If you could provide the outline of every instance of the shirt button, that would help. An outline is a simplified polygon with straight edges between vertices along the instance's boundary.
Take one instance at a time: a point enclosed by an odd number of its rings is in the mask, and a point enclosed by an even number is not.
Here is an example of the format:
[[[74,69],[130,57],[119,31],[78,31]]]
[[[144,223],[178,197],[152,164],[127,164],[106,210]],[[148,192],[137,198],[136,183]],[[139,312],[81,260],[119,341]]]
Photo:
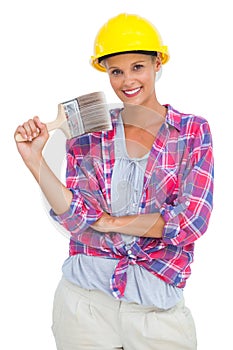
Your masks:
[[[127,252],[128,255],[131,255],[132,254],[132,250],[129,249]]]
[[[190,204],[190,201],[186,201],[185,204],[187,206],[191,205]]]

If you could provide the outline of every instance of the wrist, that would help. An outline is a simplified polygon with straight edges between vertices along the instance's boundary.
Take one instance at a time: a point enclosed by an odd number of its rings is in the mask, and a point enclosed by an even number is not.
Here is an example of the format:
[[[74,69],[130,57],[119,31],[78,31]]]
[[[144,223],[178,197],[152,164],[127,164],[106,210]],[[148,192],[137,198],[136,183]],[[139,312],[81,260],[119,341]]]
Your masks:
[[[103,212],[102,216],[94,223],[91,226],[96,230],[103,233],[114,232],[114,229],[115,217],[110,216],[110,215],[105,212]]]
[[[116,227],[116,218],[110,215],[105,213],[104,216],[104,220],[102,222],[102,226],[103,232],[107,233],[110,232],[114,232]]]
[[[42,173],[46,167],[46,163],[42,155],[38,155],[33,158],[34,159],[28,160],[25,163],[26,165],[30,171],[34,176],[37,180],[38,182]]]

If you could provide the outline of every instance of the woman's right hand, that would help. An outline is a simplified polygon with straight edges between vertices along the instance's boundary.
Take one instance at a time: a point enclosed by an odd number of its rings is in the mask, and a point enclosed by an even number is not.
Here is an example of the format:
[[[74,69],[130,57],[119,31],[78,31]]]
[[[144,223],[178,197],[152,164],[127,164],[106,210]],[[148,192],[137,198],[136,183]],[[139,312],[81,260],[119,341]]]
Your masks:
[[[38,117],[34,117],[34,118],[29,120],[25,122],[21,125],[17,127],[14,135],[16,142],[17,148],[21,156],[26,164],[28,163],[35,162],[41,159],[42,155],[42,151],[49,137],[49,136],[46,124],[42,123]],[[17,142],[16,137],[19,133],[26,141]]]

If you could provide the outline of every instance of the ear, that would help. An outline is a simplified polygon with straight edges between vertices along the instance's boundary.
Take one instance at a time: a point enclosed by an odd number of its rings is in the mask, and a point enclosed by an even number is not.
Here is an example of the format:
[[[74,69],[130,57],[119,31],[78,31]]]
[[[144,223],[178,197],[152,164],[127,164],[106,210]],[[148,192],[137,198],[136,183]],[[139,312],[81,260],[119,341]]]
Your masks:
[[[154,64],[156,74],[158,71],[160,71],[160,70],[162,66],[161,54],[159,52],[156,58]]]

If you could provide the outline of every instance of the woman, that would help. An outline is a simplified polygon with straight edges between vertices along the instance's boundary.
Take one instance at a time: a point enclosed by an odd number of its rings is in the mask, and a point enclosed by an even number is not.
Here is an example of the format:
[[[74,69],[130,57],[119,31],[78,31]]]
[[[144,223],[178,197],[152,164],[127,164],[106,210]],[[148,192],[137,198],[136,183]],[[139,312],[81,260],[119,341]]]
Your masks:
[[[67,174],[65,187],[55,176],[43,158],[42,151],[49,137],[46,126],[36,116],[16,129],[28,142],[16,144],[25,163],[35,177],[51,206],[51,216],[70,232],[70,255],[63,265],[63,276],[55,294],[53,318],[53,330],[58,350],[94,349],[155,350],[196,349],[195,327],[190,310],[184,305],[183,289],[190,274],[190,265],[193,259],[194,243],[207,229],[212,207],[213,179],[213,163],[211,135],[208,123],[204,118],[178,112],[169,105],[161,105],[156,97],[155,82],[163,64],[169,59],[168,51],[155,27],[145,19],[135,15],[120,14],[107,22],[98,32],[95,42],[94,55],[91,59],[92,65],[97,69],[108,73],[112,89],[123,103],[123,107],[110,110],[113,130],[85,135],[67,141]]]

